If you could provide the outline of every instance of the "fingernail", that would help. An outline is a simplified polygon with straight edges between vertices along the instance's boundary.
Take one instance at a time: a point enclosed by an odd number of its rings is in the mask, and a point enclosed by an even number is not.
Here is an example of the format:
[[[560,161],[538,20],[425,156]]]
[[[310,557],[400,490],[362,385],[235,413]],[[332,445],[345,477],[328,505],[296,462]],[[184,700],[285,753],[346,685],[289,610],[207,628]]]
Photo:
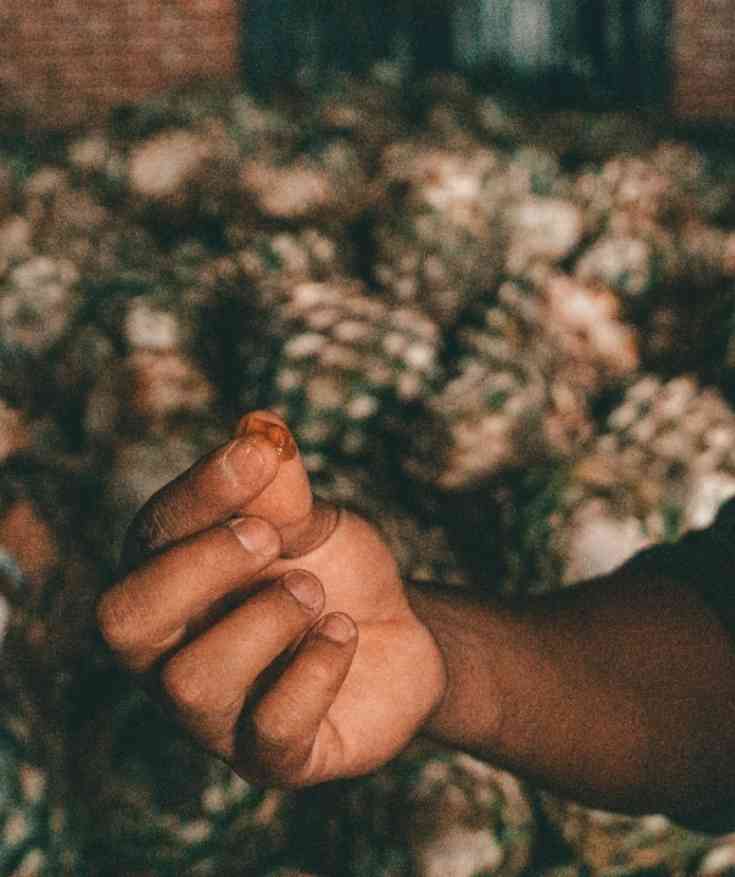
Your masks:
[[[263,520],[256,518],[234,518],[226,524],[236,536],[242,545],[248,552],[268,557],[277,555],[280,546],[277,531]]]
[[[257,482],[265,468],[265,460],[262,452],[251,438],[237,438],[226,447],[221,459],[222,466],[232,478],[241,483],[245,480],[249,482]]]
[[[262,435],[272,444],[283,462],[291,460],[296,456],[297,450],[296,443],[288,430],[280,424],[256,415],[248,415],[238,424],[238,436]]]
[[[301,571],[291,571],[283,579],[283,585],[300,604],[311,613],[320,609],[324,599],[321,585],[313,576]]]
[[[317,627],[318,634],[337,643],[341,644],[345,643],[354,637],[356,633],[356,629],[354,623],[346,616],[339,614],[331,614],[324,619]]]

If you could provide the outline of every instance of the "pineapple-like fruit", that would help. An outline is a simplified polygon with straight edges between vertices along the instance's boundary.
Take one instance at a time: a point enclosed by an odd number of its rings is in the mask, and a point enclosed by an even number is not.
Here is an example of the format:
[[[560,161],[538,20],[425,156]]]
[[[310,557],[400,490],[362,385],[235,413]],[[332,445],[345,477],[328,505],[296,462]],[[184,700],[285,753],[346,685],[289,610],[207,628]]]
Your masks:
[[[91,182],[99,175],[112,175],[121,171],[124,161],[123,155],[113,143],[109,133],[103,129],[96,130],[92,129],[83,133],[68,144],[66,158],[69,168],[86,182]]]
[[[576,198],[583,207],[590,232],[595,232],[609,226],[612,217],[619,223],[625,223],[631,232],[644,231],[654,225],[670,226],[680,221],[690,210],[689,199],[669,173],[657,164],[655,152],[641,155],[616,155],[599,166],[594,166],[584,169],[577,177],[574,190]]]
[[[73,171],[47,165],[42,167],[29,177],[21,191],[18,214],[12,226],[7,226],[7,246],[23,255],[23,236],[28,235],[27,249],[53,257],[61,257],[74,263],[86,284],[118,283],[120,275],[134,267],[137,271],[157,257],[156,247],[150,234],[129,218],[118,206],[114,211],[105,204],[104,195],[84,177],[79,178]],[[0,242],[0,265],[4,247]]]
[[[642,328],[645,341],[643,356],[649,368],[678,372],[696,369],[709,378],[722,360],[727,339],[724,325],[729,321],[732,304],[730,252],[731,231],[721,222],[731,185],[711,174],[701,153],[685,145],[665,142],[637,156],[615,156],[598,168],[587,168],[575,180],[575,198],[584,211],[585,223],[592,242],[576,256],[574,272],[583,282],[604,283],[622,294],[626,302],[626,314]]]
[[[0,276],[5,275],[11,264],[16,263],[31,256],[33,249],[33,231],[31,223],[20,214],[12,213],[0,221]]]
[[[735,872],[735,837],[730,833],[715,840],[700,859],[696,869],[692,871],[693,877],[728,877]]]
[[[476,583],[464,567],[458,554],[448,540],[445,529],[436,523],[411,514],[401,507],[393,508],[388,505],[378,515],[379,509],[375,509],[374,518],[395,558],[405,580],[420,583],[437,583],[444,587],[471,588]],[[362,498],[357,506],[362,508]]]
[[[371,778],[290,794],[257,790],[190,748],[98,650],[91,617],[101,577],[108,583],[128,521],[150,494],[228,436],[224,420],[245,408],[276,406],[294,427],[319,496],[361,511],[381,529],[406,579],[514,590],[551,588],[606,571],[645,546],[707,523],[735,489],[732,414],[721,396],[690,378],[634,380],[640,345],[646,365],[678,373],[683,355],[697,370],[728,332],[735,264],[732,164],[680,143],[657,143],[647,128],[622,115],[526,114],[491,97],[479,98],[457,77],[437,77],[424,84],[420,109],[396,83],[345,80],[321,96],[277,109],[221,89],[166,95],[102,127],[72,135],[66,150],[0,157],[0,457],[16,481],[33,485],[25,506],[0,477],[0,636],[5,657],[3,733],[0,742],[1,872],[62,874],[82,872],[288,875],[316,871],[314,837],[325,843],[333,873],[457,875],[484,868],[504,875],[541,867],[545,850],[533,849],[532,807],[517,782],[463,756],[419,745]],[[733,867],[732,843],[695,838],[657,817],[631,820],[536,796],[548,833],[562,835],[570,858],[543,872],[550,877],[641,872],[723,874]],[[594,414],[630,381],[630,390],[595,438]],[[90,494],[57,491],[80,469],[91,475]],[[559,156],[595,162],[578,173],[565,171]]]
[[[120,863],[119,873],[155,873],[163,866],[175,873],[223,874],[240,872],[243,866],[260,874],[284,845],[285,793],[252,788],[224,765],[192,747],[191,741],[178,734],[133,681],[122,678],[101,646],[94,622],[94,604],[102,586],[106,587],[118,558],[109,550],[118,522],[111,525],[105,510],[118,496],[109,478],[95,478],[89,497],[75,500],[70,474],[23,460],[0,470],[0,525],[5,543],[11,543],[8,519],[26,498],[32,500],[16,538],[24,540],[23,562],[28,577],[20,579],[11,564],[0,566],[0,592],[8,597],[12,612],[3,647],[3,712],[0,739],[0,808],[4,829],[0,866],[8,874],[67,874],[109,872],[110,862]],[[135,507],[155,488],[182,470],[183,458],[165,473],[166,448],[150,446],[146,462],[138,454],[118,455],[114,468],[124,491],[139,490]],[[40,562],[42,541],[54,550],[44,550],[43,577]],[[32,673],[38,684],[29,687],[26,674]],[[5,568],[13,575],[6,583]]]
[[[724,251],[724,272],[726,277],[730,279],[735,277],[735,232],[730,232],[726,237]]]
[[[220,114],[228,120],[231,132],[244,154],[262,155],[268,152],[274,156],[281,156],[293,151],[297,142],[303,133],[303,117],[298,113],[294,113],[292,105],[285,108],[266,103],[260,103],[248,93],[240,91],[229,97],[225,110]]]
[[[43,404],[39,405],[37,384],[38,376],[37,360],[27,352],[16,347],[10,347],[0,344],[0,464],[9,457],[32,446],[36,430],[34,422],[43,412]]]
[[[509,205],[503,215],[506,242],[505,271],[512,276],[524,273],[538,261],[551,265],[559,265],[572,254],[580,244],[584,233],[584,218],[582,210],[569,199],[549,196],[529,195]]]
[[[572,466],[553,525],[552,551],[561,559],[564,583],[607,573],[647,545],[675,538],[689,529],[700,529],[712,523],[719,507],[735,493],[735,413],[715,388],[700,386],[692,376],[682,376],[666,382],[650,374],[637,380],[627,391],[621,404],[609,415],[604,433]]]
[[[585,283],[607,285],[621,295],[627,317],[640,326],[643,343],[642,356],[649,367],[676,371],[717,369],[724,357],[727,340],[727,327],[732,309],[732,277],[729,262],[730,234],[725,230],[705,223],[699,219],[688,219],[674,228],[651,224],[644,232],[621,229],[607,231],[581,253],[574,267],[574,274]]]
[[[463,753],[419,750],[421,764],[413,781],[408,802],[408,836],[415,873],[424,877],[470,877],[482,873],[489,873],[511,877],[525,873],[529,865],[535,832],[530,804],[520,783],[513,777]]]
[[[236,214],[249,223],[250,204],[245,202],[237,182],[243,162],[255,156],[266,162],[281,160],[292,151],[300,132],[299,121],[275,110],[260,106],[248,96],[219,85],[183,89],[149,100],[137,107],[122,124],[111,123],[107,128],[76,139],[69,145],[68,160],[75,175],[104,196],[153,224],[156,231],[168,233],[170,229],[159,227],[162,221],[176,226],[201,221],[230,222]]]
[[[439,144],[448,145],[459,143],[465,140],[468,133],[473,134],[478,127],[475,116],[476,97],[466,80],[462,76],[444,72],[428,73],[418,81],[406,85],[407,99],[419,130],[426,132],[431,139]]]
[[[147,207],[162,208],[171,213],[190,214],[200,210],[215,215],[221,210],[223,202],[233,197],[228,187],[233,189],[239,161],[239,151],[236,143],[229,135],[223,122],[215,119],[199,129],[175,129],[162,131],[132,146],[127,158],[127,181],[134,205],[143,210]]]
[[[91,699],[96,686],[115,687],[115,697],[104,699],[95,710],[79,709],[79,717],[74,717],[66,733],[87,743],[86,758],[73,767],[74,777],[58,777],[72,784],[76,814],[85,831],[82,837],[85,866],[105,872],[113,861],[121,864],[120,874],[192,873],[210,875],[264,872],[270,863],[283,859],[288,827],[289,796],[281,790],[254,788],[225,765],[196,747],[166,719],[134,685],[115,678],[103,665],[97,673],[88,673],[80,685],[81,693]]]
[[[380,418],[427,393],[440,374],[438,357],[440,337],[437,325],[415,309],[389,307],[384,301],[367,293],[359,282],[345,278],[329,283],[310,283],[297,286],[278,315],[287,329],[274,383],[272,406],[286,418],[299,436],[308,468],[319,469],[327,465],[330,451],[360,456],[370,451],[371,437]]]
[[[29,447],[31,443],[31,434],[27,417],[21,408],[13,404],[8,399],[0,398],[0,463],[9,457]]]
[[[428,141],[417,140],[394,143],[384,153],[380,180],[387,202],[381,210],[373,232],[377,251],[374,275],[378,284],[398,304],[421,308],[441,323],[451,322],[468,303],[496,285],[501,246],[498,217],[500,196],[504,191],[504,159],[489,147],[470,142],[451,148]]]
[[[352,219],[369,206],[373,199],[373,190],[357,148],[344,137],[334,137],[315,144],[310,151],[301,151],[280,161],[260,157],[244,158],[239,171],[239,179],[234,182],[246,203],[251,204],[265,220],[294,223],[301,222],[311,223],[318,221],[326,225],[341,224]]]
[[[34,243],[39,250],[67,256],[77,264],[83,264],[94,259],[95,255],[92,250],[96,245],[95,238],[108,233],[108,228],[116,224],[111,214],[95,195],[87,189],[74,187],[68,176],[56,190],[41,197],[31,191],[24,205],[25,211],[34,226]],[[32,179],[27,188],[32,190]]]
[[[430,427],[420,437],[407,461],[408,471],[431,480],[443,489],[464,489],[511,468],[538,461],[573,457],[594,432],[587,402],[603,390],[620,382],[635,370],[638,362],[636,333],[620,319],[618,300],[610,291],[583,286],[565,274],[543,271],[532,282],[508,281],[500,287],[497,303],[486,308],[477,307],[474,321],[462,325],[457,332],[459,352],[456,376],[427,404]]]
[[[36,356],[47,354],[69,330],[81,301],[78,270],[72,262],[64,258],[53,258],[49,256],[33,256],[11,266],[0,278],[0,341],[7,346],[20,348]]]
[[[4,825],[3,842],[0,852],[0,868],[4,874],[31,875],[47,873],[74,873],[82,865],[78,843],[69,828],[67,814],[62,806],[49,800],[48,788],[51,782],[48,771],[37,764],[31,740],[27,738],[27,728],[22,718],[12,713],[14,705],[4,690],[5,714],[3,718],[0,748],[0,817]]]
[[[632,302],[639,300],[644,304],[660,287],[669,285],[674,282],[681,270],[679,254],[672,234],[658,227],[652,227],[643,234],[626,234],[621,231],[604,233],[581,253],[575,265],[575,274],[582,282],[603,284],[615,290]]]
[[[238,249],[235,257],[245,282],[256,287],[260,303],[269,308],[276,308],[288,299],[292,289],[301,284],[328,282],[345,274],[350,267],[351,260],[345,243],[317,227],[307,227],[297,231],[282,231],[272,234],[265,231],[256,232]]]
[[[680,230],[678,243],[682,255],[681,262],[688,266],[685,278],[683,270],[680,283],[689,282],[699,289],[709,289],[730,279],[735,275],[732,259],[735,254],[735,236],[732,231],[697,219],[692,219],[683,225]]]
[[[63,168],[49,163],[44,163],[30,173],[23,181],[19,194],[20,212],[28,218],[34,228],[34,232],[44,225],[49,214],[53,211],[56,200],[65,196],[71,189],[71,181],[69,172]]]
[[[391,478],[378,476],[374,466],[330,462],[329,466],[312,474],[313,488],[320,498],[336,505],[349,508],[366,517],[380,532],[396,560],[401,575],[406,581],[438,583],[444,586],[470,587],[473,583],[458,554],[450,544],[445,530],[433,516],[424,512],[408,501],[409,486],[404,483],[396,484]]]
[[[111,334],[122,354],[113,353],[109,367],[103,371],[91,390],[87,402],[86,430],[89,436],[103,440],[116,439],[121,435],[138,436],[147,431],[166,432],[177,420],[200,417],[211,412],[216,403],[216,391],[196,357],[199,327],[196,320],[196,313],[175,291],[164,289],[111,303],[109,318]]]
[[[219,216],[238,204],[235,184],[241,151],[236,129],[234,97],[227,88],[201,86],[180,90],[146,101],[125,118],[124,126],[113,122],[103,134],[103,144],[75,143],[70,157],[82,172],[102,172],[104,178],[95,182],[109,193],[116,193],[124,205],[153,220],[167,220],[177,223],[205,216]],[[81,158],[86,159],[85,151],[91,158],[92,168],[79,168]],[[100,169],[104,145],[108,146],[107,158]]]
[[[356,147],[367,168],[373,166],[386,145],[404,135],[406,122],[401,110],[401,84],[390,79],[391,70],[375,68],[369,77],[358,79],[347,76],[336,77],[327,88],[316,95],[312,112],[314,118],[308,118],[306,124],[314,125],[328,136],[344,136]]]
[[[530,506],[521,511],[526,520],[518,529],[529,532],[533,528],[542,535],[534,545],[527,536],[525,547],[542,555],[533,569],[541,574],[524,587],[530,591],[552,589],[609,573],[646,547],[678,537],[688,530],[709,526],[721,505],[735,493],[735,413],[714,388],[702,387],[692,376],[682,376],[666,382],[649,374],[635,381],[608,417],[604,432],[579,458],[557,472],[553,483],[546,484],[545,497],[536,498],[536,521]],[[589,874],[601,875],[634,875],[650,868],[673,874],[699,873],[694,868],[710,845],[709,838],[681,827],[660,816],[630,817],[593,809],[545,794],[542,805],[548,821],[554,825]],[[527,575],[533,563],[524,557],[520,575]]]
[[[563,173],[558,155],[542,145],[520,144],[510,154],[510,161],[508,165],[506,187],[508,194],[515,200],[530,196],[537,196],[543,198],[553,198],[577,201],[574,197],[574,189],[568,177]],[[549,229],[550,234],[555,234]]]
[[[628,816],[589,808],[573,803],[560,801],[549,795],[542,795],[542,805],[545,816],[574,851],[576,860],[583,873],[600,877],[633,877],[644,874],[658,873],[683,877],[697,872],[696,864],[711,842],[706,836],[683,828],[660,815]]]
[[[716,158],[716,153],[709,155],[700,148],[688,143],[667,140],[663,140],[656,145],[653,151],[652,160],[659,170],[669,175],[686,205],[687,213],[700,217],[703,221],[719,224],[732,207],[735,188],[731,165],[722,167]]]
[[[290,331],[282,312],[294,289],[304,284],[338,282],[348,271],[347,247],[332,235],[316,227],[287,231],[256,231],[241,239],[242,225],[234,229],[228,228],[235,238],[231,254],[208,260],[197,273],[196,288],[210,299],[209,311],[215,321],[211,332],[202,333],[201,340],[211,373],[219,376],[219,383],[233,417],[239,411],[270,406],[273,401],[272,384],[275,371],[279,368],[280,351]],[[205,290],[211,290],[215,294],[210,298]]]
[[[373,877],[402,877],[407,874],[423,877],[466,877],[488,873],[511,877],[525,872],[532,854],[535,831],[530,802],[525,789],[517,780],[470,757],[423,741],[415,741],[395,760],[373,774],[345,783],[317,787],[309,793],[294,815],[300,822],[301,833],[320,853],[318,862],[330,873],[364,874]]]
[[[0,222],[13,212],[13,207],[15,183],[15,175],[10,165],[0,158]]]

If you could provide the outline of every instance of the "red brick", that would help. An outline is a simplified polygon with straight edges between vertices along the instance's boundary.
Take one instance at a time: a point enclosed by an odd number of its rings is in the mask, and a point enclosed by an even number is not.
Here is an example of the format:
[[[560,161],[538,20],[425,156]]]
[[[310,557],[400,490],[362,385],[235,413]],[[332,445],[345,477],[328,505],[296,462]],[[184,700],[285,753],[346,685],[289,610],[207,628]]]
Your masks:
[[[3,49],[0,70],[0,86],[16,95],[18,104],[31,107],[41,125],[63,125],[103,113],[116,103],[138,101],[165,88],[199,76],[228,79],[236,76],[239,39],[239,0],[153,0],[46,0],[42,3],[30,3],[26,0],[0,0],[4,8],[0,31]]]
[[[731,49],[735,42],[735,4],[727,0],[676,0],[674,7],[671,62],[673,72],[672,101],[674,111],[679,117],[735,119],[735,60]]]
[[[181,9],[183,14],[190,16],[197,16],[207,18],[214,18],[232,13],[233,7],[231,0],[178,0],[178,4]]]

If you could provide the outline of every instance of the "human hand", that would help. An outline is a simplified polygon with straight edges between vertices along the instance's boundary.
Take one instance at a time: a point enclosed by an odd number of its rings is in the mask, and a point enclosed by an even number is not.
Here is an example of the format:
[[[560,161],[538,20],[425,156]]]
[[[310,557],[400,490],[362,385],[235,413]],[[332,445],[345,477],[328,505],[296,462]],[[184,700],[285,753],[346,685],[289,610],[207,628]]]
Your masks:
[[[443,661],[434,639],[410,608],[394,559],[373,526],[355,514],[314,500],[298,451],[282,420],[270,412],[255,412],[241,421],[239,438],[207,456],[152,497],[131,525],[124,552],[124,574],[99,602],[98,619],[103,636],[120,661],[166,703],[181,724],[206,748],[225,759],[247,780],[297,787],[365,773],[385,763],[408,743],[441,700],[446,685]]]

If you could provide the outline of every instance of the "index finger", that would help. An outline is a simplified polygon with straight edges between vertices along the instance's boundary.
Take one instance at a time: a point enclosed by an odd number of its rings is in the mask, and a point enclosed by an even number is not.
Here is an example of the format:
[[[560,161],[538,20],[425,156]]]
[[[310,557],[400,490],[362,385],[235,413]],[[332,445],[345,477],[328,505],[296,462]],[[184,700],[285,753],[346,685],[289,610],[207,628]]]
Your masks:
[[[253,434],[238,438],[204,456],[191,467],[154,494],[136,515],[127,532],[122,554],[122,565],[124,569],[133,567],[147,556],[187,537],[227,520],[259,495],[274,479],[279,467],[279,453],[265,435]]]

